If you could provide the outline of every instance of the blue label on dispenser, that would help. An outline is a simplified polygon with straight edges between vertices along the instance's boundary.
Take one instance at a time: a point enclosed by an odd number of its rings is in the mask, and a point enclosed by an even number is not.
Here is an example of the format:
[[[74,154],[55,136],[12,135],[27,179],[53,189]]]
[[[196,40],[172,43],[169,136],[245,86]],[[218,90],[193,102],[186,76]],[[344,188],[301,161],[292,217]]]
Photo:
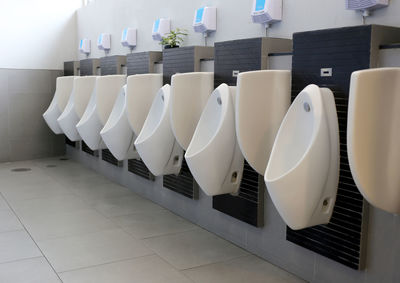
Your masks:
[[[123,34],[123,40],[127,40],[127,35],[128,29],[124,29]]]
[[[255,12],[256,11],[260,11],[264,10],[266,0],[256,0]]]
[[[195,23],[199,23],[201,22],[203,17],[204,11],[205,8],[203,7],[201,8],[199,8],[196,13],[196,18]]]
[[[103,37],[103,35],[101,34],[98,39],[98,45],[101,45]]]
[[[153,33],[157,33],[159,29],[160,21],[160,19],[157,19],[154,24]]]
[[[80,43],[79,49],[80,48],[81,49],[83,45],[83,40],[81,38]]]

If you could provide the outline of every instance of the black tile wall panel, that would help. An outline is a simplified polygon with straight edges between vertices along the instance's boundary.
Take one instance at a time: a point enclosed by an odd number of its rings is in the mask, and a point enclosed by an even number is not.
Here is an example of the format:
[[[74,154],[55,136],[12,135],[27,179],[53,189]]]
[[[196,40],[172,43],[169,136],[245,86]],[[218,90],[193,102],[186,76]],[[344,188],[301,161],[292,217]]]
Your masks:
[[[76,142],[72,141],[67,137],[65,137],[65,141],[66,145],[73,147],[76,147]]]
[[[118,167],[120,167],[122,166],[122,162],[118,161],[112,154],[109,149],[103,149],[102,152],[102,160],[107,162]]]
[[[234,196],[229,194],[221,195],[213,197],[213,208],[217,210],[249,224],[258,227],[263,226],[264,198],[264,190],[263,181],[260,182],[260,175],[245,162],[242,179],[238,195]],[[262,62],[262,38],[253,38],[251,39],[237,40],[215,43],[214,74],[214,85],[216,89],[220,84],[225,83],[231,86],[236,86],[237,78],[232,76],[232,72],[235,70],[242,72],[248,71],[261,70]]]
[[[127,75],[143,74],[150,73],[149,66],[150,55],[149,52],[139,52],[137,53],[132,53],[127,55]]]
[[[154,175],[151,174],[151,173],[146,166],[143,161],[134,159],[130,159],[129,161],[128,159],[128,171],[144,178],[150,180],[154,181],[155,179]]]
[[[84,60],[80,60],[80,75],[83,76],[87,76],[96,75],[96,74],[93,69],[93,63],[94,65],[93,59],[82,59]]]
[[[98,155],[97,151],[91,150],[83,140],[81,144],[82,151],[90,155],[95,156],[97,157]]]
[[[355,184],[350,171],[347,155],[346,136],[349,89],[351,73],[357,70],[370,68],[371,32],[371,26],[354,27],[298,33],[293,36],[294,49],[292,67],[292,101],[300,91],[309,84],[315,84],[321,87],[328,87],[333,91],[337,108],[339,123],[340,145],[340,176],[336,203],[330,223],[296,231],[287,228],[287,240],[297,244],[320,254],[354,269],[360,269],[362,261],[362,239],[363,225],[364,201]],[[333,68],[333,77],[320,77],[320,68]]]
[[[101,75],[112,75],[121,74],[121,65],[124,64],[124,60],[120,59],[125,56],[116,55],[114,56],[108,56],[100,58],[100,65]]]
[[[76,75],[75,72],[75,63],[74,61],[70,61],[68,62],[64,62],[64,76],[72,76]]]
[[[180,194],[191,199],[198,199],[198,186],[193,177],[185,160],[183,158],[181,170],[178,175],[163,175],[163,185],[164,187]]]
[[[188,46],[190,47],[185,47],[166,49],[163,52],[163,78],[164,84],[170,84],[172,75],[179,73],[193,72],[195,69],[194,57],[195,55],[195,46]]]

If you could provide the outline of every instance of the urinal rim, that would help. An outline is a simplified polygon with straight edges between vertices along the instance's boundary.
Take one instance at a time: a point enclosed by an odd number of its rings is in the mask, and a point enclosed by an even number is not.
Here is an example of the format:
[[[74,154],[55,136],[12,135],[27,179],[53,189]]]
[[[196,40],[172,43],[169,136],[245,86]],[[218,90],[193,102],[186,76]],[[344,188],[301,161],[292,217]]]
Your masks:
[[[110,112],[109,118],[106,123],[102,129],[99,135],[106,134],[111,130],[113,129],[115,125],[119,122],[122,116],[125,115],[125,110],[119,113],[115,120],[111,121],[114,123],[111,123],[110,118],[113,110],[112,108],[111,114]],[[124,97],[124,101],[123,105],[126,105],[126,88],[127,84],[123,85],[125,86],[122,86],[120,91],[118,95],[120,95],[122,91],[123,93],[124,91],[123,99]],[[110,125],[108,122],[110,121]],[[117,96],[117,98],[116,101],[118,98]],[[113,108],[115,105],[114,103],[114,105]]]
[[[187,149],[185,154],[185,158],[191,158],[197,155],[203,151],[206,148],[214,141],[218,134],[218,131],[214,132],[212,136],[206,144],[196,151],[192,153],[191,152],[191,147],[192,142],[197,135],[197,129],[202,119],[203,114],[202,114],[197,125],[191,141]],[[228,104],[230,100],[231,104],[232,103],[230,95],[231,95],[229,86],[228,85],[224,83],[217,87],[209,97],[209,101],[213,98],[213,94],[219,89],[222,88],[226,89],[227,93],[226,94]],[[227,113],[228,109],[228,105],[222,105],[223,108],[221,112],[221,117],[224,117]],[[221,118],[219,120],[217,129],[220,129],[221,124],[223,123],[223,119]],[[203,113],[208,104],[208,101],[207,103],[203,110]],[[222,99],[221,94],[220,92],[221,101]]]
[[[172,74],[171,81],[171,86],[172,84],[172,80],[173,78],[190,77],[194,76],[207,77],[212,77],[214,74],[214,72],[185,72],[183,73],[177,73],[173,75]]]
[[[322,124],[320,119],[315,119],[316,121],[313,128],[313,133],[309,143],[306,149],[299,159],[289,170],[285,170],[284,173],[275,178],[271,178],[268,176],[271,169],[269,169],[272,163],[272,159],[276,150],[275,145],[279,141],[278,138],[280,135],[282,130],[282,126],[287,123],[286,122],[289,112],[296,101],[305,90],[312,88],[318,88],[318,92],[313,91],[310,93],[317,93],[318,103],[322,106],[318,108],[319,114],[314,112],[314,117],[321,116],[322,113],[323,103],[321,95],[322,95],[320,87],[314,84],[310,84],[303,89],[296,97],[292,104],[290,105],[289,109],[282,122],[275,139],[270,156],[264,177],[266,183],[270,183],[275,182],[283,178],[288,175],[295,170],[308,154],[315,143],[317,134],[320,130]]]
[[[170,86],[169,84],[165,84],[164,86],[160,88],[160,89],[155,96],[155,97],[148,113],[148,115],[149,115],[153,106],[153,104],[158,97],[161,90],[165,96],[166,93],[164,89],[168,90],[167,96],[168,94],[168,102],[164,104],[163,111],[161,115],[159,116],[161,117],[154,128],[153,128],[151,132],[149,133],[144,137],[142,137],[142,132],[144,135],[144,130],[146,125],[147,117],[146,118],[141,131],[134,142],[135,145],[140,144],[146,141],[154,135],[154,134],[160,126],[160,125],[163,121],[165,117],[166,114],[167,116],[169,111],[170,95]]]

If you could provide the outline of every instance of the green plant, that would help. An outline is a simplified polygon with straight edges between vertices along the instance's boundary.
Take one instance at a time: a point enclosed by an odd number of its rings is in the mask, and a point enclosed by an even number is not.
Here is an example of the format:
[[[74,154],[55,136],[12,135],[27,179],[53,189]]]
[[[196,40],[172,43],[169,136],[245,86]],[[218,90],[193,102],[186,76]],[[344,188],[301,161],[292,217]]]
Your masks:
[[[168,45],[171,47],[175,47],[180,45],[184,40],[184,36],[187,36],[187,30],[183,29],[176,28],[175,30],[171,30],[165,37],[162,37],[160,44],[164,46],[167,45]]]

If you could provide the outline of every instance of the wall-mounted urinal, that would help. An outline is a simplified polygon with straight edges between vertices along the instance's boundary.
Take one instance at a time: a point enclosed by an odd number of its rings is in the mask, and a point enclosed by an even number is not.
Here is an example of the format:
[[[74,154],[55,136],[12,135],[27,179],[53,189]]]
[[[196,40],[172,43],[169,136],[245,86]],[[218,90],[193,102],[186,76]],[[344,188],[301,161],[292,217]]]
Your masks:
[[[213,73],[207,72],[195,72],[193,73],[185,73],[173,75],[171,81],[171,99],[170,116],[172,129],[177,140],[181,147],[185,150],[187,149],[189,145],[204,107],[214,88],[213,85]]]
[[[400,152],[399,148],[400,142],[400,68],[383,68],[353,72],[351,81],[348,116],[347,139],[347,145],[350,168],[357,187],[370,204],[391,213],[400,214]]]
[[[125,113],[124,115],[119,115],[117,121],[115,121],[115,129],[116,139],[113,141],[116,147],[118,147],[121,154],[115,153],[122,157],[123,152],[125,155],[125,159],[135,158],[139,160],[139,156],[134,145],[134,142],[140,133],[155,97],[162,86],[163,79],[161,74],[141,74],[139,75],[132,75],[127,78],[127,84],[125,92],[125,101],[123,105]],[[113,134],[110,133],[110,140]]]
[[[50,105],[46,111],[43,115],[43,117],[50,128],[55,134],[62,134],[63,132],[58,123],[57,120],[64,110],[67,104],[72,91],[73,90],[74,76],[67,76],[65,77],[58,77],[56,81],[56,90],[52,101],[51,101]]]
[[[235,87],[230,87],[225,84],[221,84],[211,95],[202,113],[192,139],[185,154],[185,158],[189,168],[196,181],[205,193],[211,196],[230,193],[234,194],[238,191],[243,173],[244,159],[236,138],[235,123],[235,108],[234,97],[236,93]]]
[[[290,105],[291,85],[291,76],[290,71],[273,70],[245,72],[239,74],[237,82],[236,109],[235,113],[237,138],[242,152],[249,165],[260,174],[264,175],[275,138],[284,117]]]
[[[328,223],[332,214],[337,192],[339,173],[339,134],[337,113],[333,94],[328,88],[320,88],[315,85],[309,85],[297,96],[286,115],[277,134],[265,174],[265,182],[271,198],[280,214],[289,227],[296,230],[320,224]]]
[[[91,96],[94,90],[96,81],[96,76],[87,76],[83,77],[76,77],[74,80],[73,89],[67,105],[61,115],[57,120],[60,127],[66,136],[72,141],[82,140],[76,128],[77,124],[82,117],[85,110],[87,106]]]
[[[95,89],[92,94],[87,107],[80,121],[76,126],[77,129],[84,142],[87,144],[90,149],[95,150],[105,148],[100,135],[100,132],[106,123],[109,117],[118,94],[125,83],[126,79],[126,75],[111,75],[109,76],[103,76],[97,77],[96,82]]]
[[[183,149],[180,147],[175,138],[172,131],[169,117],[170,99],[170,85],[167,84],[162,87],[156,95],[142,129],[135,142],[135,146],[141,158],[153,175],[157,176],[167,174],[178,174],[181,167],[183,155]]]

